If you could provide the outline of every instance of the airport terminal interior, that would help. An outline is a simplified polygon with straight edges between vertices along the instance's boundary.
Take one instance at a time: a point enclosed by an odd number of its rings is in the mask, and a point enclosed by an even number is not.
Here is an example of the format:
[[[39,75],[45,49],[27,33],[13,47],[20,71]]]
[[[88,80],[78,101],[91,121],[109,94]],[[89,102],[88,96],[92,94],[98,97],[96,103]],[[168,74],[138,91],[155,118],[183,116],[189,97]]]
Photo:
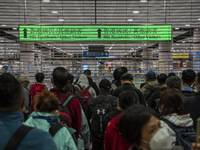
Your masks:
[[[45,82],[49,88],[52,86],[50,80],[53,69],[58,66],[63,66],[77,78],[85,69],[91,69],[93,79],[97,82],[104,78],[112,80],[113,72],[116,67],[123,66],[127,67],[130,73],[134,74],[134,81],[137,86],[144,80],[144,75],[147,71],[151,70],[157,73],[165,73],[174,72],[179,75],[184,70],[190,68],[198,72],[200,69],[200,0],[75,0],[0,0],[0,66],[1,72],[10,72],[16,75],[17,77],[26,76],[34,83],[34,74],[38,72],[44,72],[46,77]]]

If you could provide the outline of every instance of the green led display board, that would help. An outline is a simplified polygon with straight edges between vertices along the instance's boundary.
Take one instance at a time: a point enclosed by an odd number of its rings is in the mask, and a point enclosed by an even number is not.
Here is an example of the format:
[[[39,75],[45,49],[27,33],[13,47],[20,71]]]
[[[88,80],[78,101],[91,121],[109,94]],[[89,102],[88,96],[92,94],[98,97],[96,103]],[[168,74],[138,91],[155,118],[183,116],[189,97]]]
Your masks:
[[[146,26],[138,25],[111,25],[73,25],[69,26],[59,25],[61,26],[53,25],[52,26],[46,25],[19,25],[19,37],[20,41],[24,42],[45,41],[50,41],[79,42],[96,41],[94,42],[109,41],[132,41],[130,42],[137,41],[171,41],[172,39],[172,26],[170,25],[150,25]]]

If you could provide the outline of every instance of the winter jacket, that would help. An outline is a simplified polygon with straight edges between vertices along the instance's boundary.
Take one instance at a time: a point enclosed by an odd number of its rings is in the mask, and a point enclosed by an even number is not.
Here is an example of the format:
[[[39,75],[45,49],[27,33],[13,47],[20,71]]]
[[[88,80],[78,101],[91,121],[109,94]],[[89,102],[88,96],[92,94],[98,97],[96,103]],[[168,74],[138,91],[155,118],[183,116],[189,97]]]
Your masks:
[[[29,131],[22,141],[17,149],[18,150],[57,150],[56,146],[50,134],[41,130],[35,129],[31,129],[33,130]],[[12,136],[21,125],[22,125],[23,121],[23,115],[22,113],[17,111],[12,111],[14,112],[0,112],[0,132],[1,130],[0,139],[0,149],[3,150],[8,142]]]
[[[111,120],[123,112],[121,110],[117,110],[116,108],[116,110],[109,113],[104,116],[103,121],[103,126],[104,132],[106,130],[107,126]]]
[[[154,92],[159,90],[160,88],[157,82],[158,81],[149,81],[151,82],[147,82],[141,89],[141,90],[144,95],[146,100],[147,100],[150,95]]]
[[[81,131],[78,138],[78,150],[84,150],[89,148],[90,144],[90,131],[87,119],[83,110],[81,108],[82,114],[82,122]]]
[[[80,102],[75,96],[70,102],[68,106],[68,108],[72,122],[71,127],[76,130],[76,133],[75,134],[78,139],[78,137],[79,133],[80,135],[82,121],[81,114],[81,107]],[[56,95],[58,97],[61,93],[62,95],[62,91],[60,91],[56,89],[51,89],[50,91]]]
[[[78,84],[83,88],[87,88],[89,86],[89,82],[87,76],[84,74],[82,74],[79,78],[77,82],[77,84]],[[92,96],[93,98],[97,97],[96,93],[93,87],[91,86],[88,90]]]
[[[29,118],[24,124],[28,126],[34,127],[35,128],[40,129],[44,131],[49,132],[49,129],[51,126],[47,120],[45,119],[35,118],[35,119],[32,117],[37,116],[43,116],[51,119],[56,122],[55,123],[59,124],[60,122],[58,115],[48,114],[50,113],[33,112],[29,117]],[[72,137],[70,133],[66,127],[63,127],[57,132],[53,138],[54,141],[56,145],[58,150],[77,150],[77,148]]]
[[[143,93],[132,84],[128,83],[124,83],[124,84],[120,86],[112,92],[112,95],[118,97],[122,91],[128,90],[132,90],[138,95],[139,99],[139,103],[145,105],[146,107],[146,103]]]
[[[199,110],[200,106],[200,92],[199,92],[194,96],[185,98],[183,105],[184,109],[189,113],[190,113],[191,118],[193,119],[194,124],[193,128],[194,126],[194,130],[196,130],[196,122],[197,120],[200,116],[200,108]]]
[[[162,117],[168,120],[168,121],[179,127],[192,127],[193,125],[192,117],[191,119],[188,113],[188,115],[179,115],[175,113],[173,113],[173,114]],[[161,121],[161,126],[167,129],[168,132],[171,138],[172,142],[172,146],[174,146],[176,143],[176,134],[165,122],[161,120],[160,123]]]
[[[154,109],[154,110],[158,111],[158,107],[155,100],[156,100],[160,99],[161,93],[162,92],[167,89],[167,87],[163,87],[159,89],[159,90],[152,93],[147,100],[146,100],[149,107]]]
[[[119,127],[118,129],[117,124],[121,116],[122,115],[118,115],[118,116],[111,120],[110,123],[109,123],[104,136],[104,150],[128,150],[131,145],[132,144],[128,143],[124,138],[123,139],[119,132]]]

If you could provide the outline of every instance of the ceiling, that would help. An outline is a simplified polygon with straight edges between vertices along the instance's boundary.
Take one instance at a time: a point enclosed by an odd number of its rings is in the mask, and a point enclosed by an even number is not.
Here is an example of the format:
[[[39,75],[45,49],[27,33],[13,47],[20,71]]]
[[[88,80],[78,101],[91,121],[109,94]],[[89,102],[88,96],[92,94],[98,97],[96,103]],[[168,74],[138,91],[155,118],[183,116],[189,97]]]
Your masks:
[[[134,25],[171,24],[173,27],[173,38],[177,37],[172,46],[174,51],[177,50],[192,51],[193,33],[193,29],[200,28],[200,0],[149,0],[146,2],[142,2],[139,0],[126,0],[122,1],[118,0],[99,0],[95,1],[91,0],[81,0],[77,1],[63,0],[48,0],[0,0],[0,31],[4,33],[0,33],[0,52],[16,51],[20,49],[19,42],[15,40],[18,38],[18,31],[17,29],[19,24],[55,25],[81,25],[88,24],[86,25],[103,24],[101,25],[114,24]],[[159,43],[151,42],[117,43],[113,42],[105,43],[98,43],[92,42],[86,43],[82,42],[76,43],[65,43],[45,42],[35,43],[57,51],[71,53],[80,53],[87,48],[88,45],[93,44],[102,44],[106,45],[106,49],[109,50],[112,55],[121,55],[128,53],[132,50],[142,50],[146,49],[150,50],[151,45],[157,45]],[[158,46],[155,46],[154,49],[158,49]],[[189,34],[185,34],[184,33],[189,32]]]

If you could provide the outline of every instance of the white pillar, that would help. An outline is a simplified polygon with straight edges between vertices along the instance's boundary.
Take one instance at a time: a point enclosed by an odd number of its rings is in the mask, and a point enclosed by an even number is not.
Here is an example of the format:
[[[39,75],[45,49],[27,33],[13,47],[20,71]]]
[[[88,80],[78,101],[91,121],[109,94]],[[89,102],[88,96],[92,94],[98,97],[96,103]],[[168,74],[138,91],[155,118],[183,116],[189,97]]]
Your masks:
[[[32,81],[34,81],[34,75],[35,71],[33,70],[35,70],[34,59],[35,59],[34,54],[35,47],[33,43],[20,43],[20,59],[21,73],[22,71],[21,76],[23,76],[30,77],[28,78]]]

